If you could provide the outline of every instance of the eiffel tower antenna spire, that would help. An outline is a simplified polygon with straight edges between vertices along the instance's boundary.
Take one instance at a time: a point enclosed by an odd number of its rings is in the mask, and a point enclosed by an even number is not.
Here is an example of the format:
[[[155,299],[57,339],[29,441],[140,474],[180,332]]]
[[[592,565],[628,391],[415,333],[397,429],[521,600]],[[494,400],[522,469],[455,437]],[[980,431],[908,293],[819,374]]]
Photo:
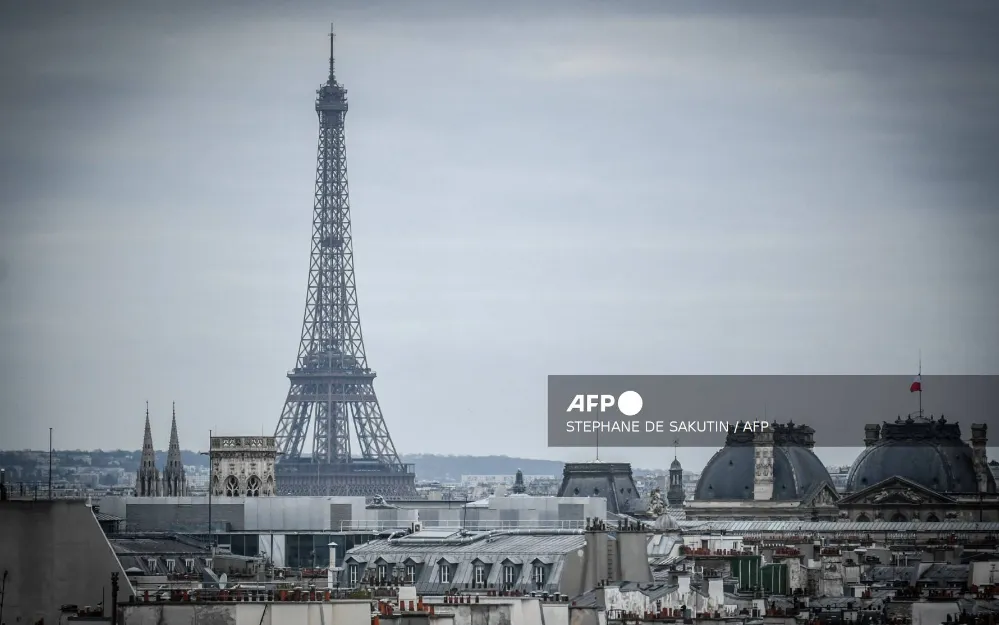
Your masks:
[[[331,23],[329,36],[330,40],[329,74],[328,84],[332,85],[336,84],[335,73],[335,41],[336,37],[333,23]]]
[[[333,30],[331,25],[330,74],[326,83],[319,88],[315,105],[319,120],[319,132],[310,265],[301,337],[295,367],[287,374],[291,385],[274,434],[281,459],[277,466],[277,494],[415,496],[414,475],[410,466],[402,464],[386,425],[372,384],[377,374],[368,367],[362,334],[355,281],[350,203],[348,193],[344,122],[348,106],[346,89],[335,80]],[[352,428],[361,456],[352,455]],[[312,455],[303,454],[311,429]]]

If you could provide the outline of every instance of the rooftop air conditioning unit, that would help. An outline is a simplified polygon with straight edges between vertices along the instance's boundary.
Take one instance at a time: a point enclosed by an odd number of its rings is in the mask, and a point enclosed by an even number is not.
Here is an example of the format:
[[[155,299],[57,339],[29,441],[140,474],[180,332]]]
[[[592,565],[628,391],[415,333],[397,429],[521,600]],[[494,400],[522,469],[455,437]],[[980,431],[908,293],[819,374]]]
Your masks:
[[[422,523],[421,523],[417,521],[412,524],[411,528],[413,533],[421,532],[422,528]]]

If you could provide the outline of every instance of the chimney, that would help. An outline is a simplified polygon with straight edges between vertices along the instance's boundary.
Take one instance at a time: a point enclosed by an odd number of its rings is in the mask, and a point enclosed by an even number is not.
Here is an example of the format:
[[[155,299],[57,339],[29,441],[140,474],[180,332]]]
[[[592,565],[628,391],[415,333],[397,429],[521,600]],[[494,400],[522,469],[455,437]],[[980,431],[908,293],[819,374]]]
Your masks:
[[[753,499],[758,500],[770,500],[773,495],[773,465],[774,449],[773,430],[771,426],[754,434],[753,438],[755,457],[755,465],[753,489]]]
[[[988,492],[988,479],[990,471],[986,454],[987,440],[987,424],[971,424],[971,430],[972,434],[971,441],[971,445],[973,457],[973,463],[979,492]]]
[[[877,424],[867,424],[865,427],[865,446],[868,447],[872,446],[877,443],[880,438],[880,426]]]
[[[648,549],[648,535],[644,526],[629,524],[624,531],[619,531],[616,536],[617,562],[617,569],[618,578],[612,581],[629,582],[653,582],[652,571],[649,564]]]
[[[328,588],[333,589],[335,584],[334,574],[334,569],[336,565],[336,548],[337,546],[335,542],[331,542],[328,544],[329,550],[329,555],[328,580]]]
[[[581,588],[581,593],[597,587],[600,581],[606,578],[608,566],[608,534],[602,529],[600,520],[594,517],[588,525],[585,534],[585,545],[583,549],[583,554]]]

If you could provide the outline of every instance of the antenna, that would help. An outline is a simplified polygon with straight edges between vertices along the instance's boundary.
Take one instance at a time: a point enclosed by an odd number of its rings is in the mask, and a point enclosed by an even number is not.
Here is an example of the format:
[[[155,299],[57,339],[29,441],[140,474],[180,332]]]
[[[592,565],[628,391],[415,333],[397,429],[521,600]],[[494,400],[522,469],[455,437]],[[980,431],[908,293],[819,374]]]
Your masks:
[[[329,84],[335,84],[335,36],[334,25],[331,21],[330,28],[330,50],[329,73]]]

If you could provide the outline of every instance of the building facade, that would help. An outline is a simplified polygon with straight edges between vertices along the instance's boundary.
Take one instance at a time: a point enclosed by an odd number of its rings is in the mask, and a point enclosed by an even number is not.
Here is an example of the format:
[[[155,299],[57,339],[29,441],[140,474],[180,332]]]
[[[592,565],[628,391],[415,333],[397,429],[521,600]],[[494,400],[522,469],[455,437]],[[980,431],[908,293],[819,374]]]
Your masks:
[[[245,497],[272,496],[276,495],[276,484],[275,469],[277,450],[274,437],[220,436],[211,438],[210,457],[211,485],[212,495],[216,497]]]

